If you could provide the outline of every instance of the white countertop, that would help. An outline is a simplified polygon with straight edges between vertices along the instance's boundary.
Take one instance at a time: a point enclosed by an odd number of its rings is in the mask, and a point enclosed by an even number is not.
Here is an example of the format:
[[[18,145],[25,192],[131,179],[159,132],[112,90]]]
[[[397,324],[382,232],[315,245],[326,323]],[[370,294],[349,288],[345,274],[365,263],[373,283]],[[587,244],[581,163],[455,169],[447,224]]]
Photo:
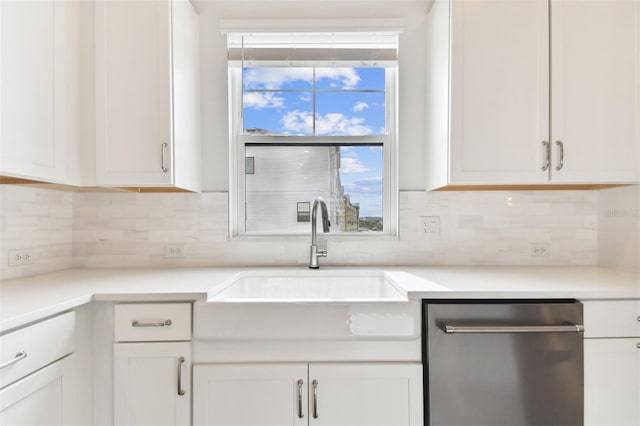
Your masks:
[[[129,301],[194,300],[205,301],[210,292],[236,273],[250,269],[266,269],[266,268],[239,268],[128,269],[72,269],[30,277],[0,282],[0,333],[92,301]],[[364,270],[398,271],[412,273],[426,281],[412,280],[402,284],[409,299],[525,299],[574,298],[579,300],[640,298],[640,271],[630,271],[593,267],[561,267],[469,266],[393,267],[360,267]],[[351,267],[322,267],[322,270],[359,269]],[[294,270],[302,267],[287,267],[280,269]]]

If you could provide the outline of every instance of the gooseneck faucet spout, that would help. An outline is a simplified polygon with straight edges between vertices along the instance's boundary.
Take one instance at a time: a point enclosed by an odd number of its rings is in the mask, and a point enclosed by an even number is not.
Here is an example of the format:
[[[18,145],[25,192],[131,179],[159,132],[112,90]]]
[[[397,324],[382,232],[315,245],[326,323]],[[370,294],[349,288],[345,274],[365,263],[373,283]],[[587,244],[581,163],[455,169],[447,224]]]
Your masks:
[[[321,208],[323,231],[325,233],[329,232],[330,224],[326,202],[321,197],[317,197],[313,204],[311,215],[312,238],[310,250],[310,259],[309,268],[315,269],[319,269],[318,257],[327,257],[327,250],[318,250],[317,243],[317,234],[316,229],[318,204]]]

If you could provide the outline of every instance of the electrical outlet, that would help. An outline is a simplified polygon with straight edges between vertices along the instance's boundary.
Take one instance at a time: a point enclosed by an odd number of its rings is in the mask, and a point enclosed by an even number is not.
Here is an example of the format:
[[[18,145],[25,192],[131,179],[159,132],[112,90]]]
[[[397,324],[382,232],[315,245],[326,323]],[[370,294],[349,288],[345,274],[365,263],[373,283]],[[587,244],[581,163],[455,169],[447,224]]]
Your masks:
[[[168,244],[166,245],[165,246],[165,258],[182,258],[186,257],[186,249],[184,244]]]
[[[530,256],[533,257],[549,257],[550,255],[550,245],[547,243],[532,243],[530,246]]]
[[[9,258],[9,266],[17,266],[29,264],[33,263],[35,261],[32,249],[19,249],[17,250],[8,250]]]
[[[439,238],[440,234],[440,216],[421,216],[420,219],[420,226],[419,231],[422,235],[427,236],[431,238]]]

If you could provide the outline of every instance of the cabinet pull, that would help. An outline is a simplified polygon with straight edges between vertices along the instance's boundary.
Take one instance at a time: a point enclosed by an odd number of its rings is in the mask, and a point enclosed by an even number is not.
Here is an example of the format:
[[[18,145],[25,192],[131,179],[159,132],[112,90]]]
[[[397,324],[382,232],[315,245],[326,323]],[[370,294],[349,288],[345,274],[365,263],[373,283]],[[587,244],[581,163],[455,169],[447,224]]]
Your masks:
[[[550,163],[550,146],[549,142],[543,140],[542,144],[545,149],[545,162],[542,168],[541,167],[541,171],[546,171],[549,169]]]
[[[183,365],[185,362],[185,358],[183,357],[179,357],[178,362],[178,367],[177,388],[177,393],[180,397],[181,396],[185,395],[185,391],[182,387],[182,369]]]
[[[564,150],[563,142],[559,140],[558,139],[555,143],[558,148],[559,152],[559,162],[555,169],[557,171],[561,170],[563,168]]]
[[[168,146],[168,144],[166,143],[162,143],[161,156],[161,168],[164,173],[166,173],[168,172],[168,168],[166,166],[166,150]]]
[[[136,320],[132,321],[132,327],[163,327],[172,325],[172,321],[170,320],[166,320],[162,322],[146,323],[142,323]]]
[[[637,319],[638,322],[640,322],[640,316],[638,316]]]
[[[637,343],[636,346],[639,350],[640,348],[640,343]]]
[[[303,419],[304,415],[302,411],[302,387],[304,383],[302,379],[297,380],[297,398],[298,418]]]
[[[26,358],[27,357],[27,353],[25,351],[21,351],[16,354],[14,358],[2,364],[0,364],[0,369],[2,369],[9,366],[14,364]]]
[[[318,418],[318,403],[317,399],[318,393],[318,381],[314,379],[312,382],[313,390],[313,418]]]

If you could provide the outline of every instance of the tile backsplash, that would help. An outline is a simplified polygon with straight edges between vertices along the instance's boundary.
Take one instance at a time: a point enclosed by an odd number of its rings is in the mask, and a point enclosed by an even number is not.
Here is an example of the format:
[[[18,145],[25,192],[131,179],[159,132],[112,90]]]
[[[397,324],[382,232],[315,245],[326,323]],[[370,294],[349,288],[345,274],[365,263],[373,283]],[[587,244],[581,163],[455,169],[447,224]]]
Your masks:
[[[10,278],[73,267],[131,267],[305,265],[308,261],[309,236],[287,240],[267,238],[228,238],[228,194],[224,192],[195,194],[189,193],[68,192],[15,185],[0,185],[2,247],[1,278]],[[505,265],[596,265],[599,261],[598,251],[599,191],[499,191],[453,192],[400,191],[399,238],[377,238],[335,239],[336,235],[328,236],[328,257],[320,260],[323,265],[443,265],[452,264]],[[33,248],[37,255],[33,265],[8,267],[8,250]],[[440,232],[437,238],[427,238],[419,232],[421,216],[440,216]],[[165,258],[166,244],[185,244],[186,258]]]
[[[0,185],[0,279],[5,279],[38,274],[73,267],[73,200],[74,194],[70,192],[30,187],[23,185]],[[32,251],[33,263],[17,266],[9,266],[9,250],[27,250]]]

